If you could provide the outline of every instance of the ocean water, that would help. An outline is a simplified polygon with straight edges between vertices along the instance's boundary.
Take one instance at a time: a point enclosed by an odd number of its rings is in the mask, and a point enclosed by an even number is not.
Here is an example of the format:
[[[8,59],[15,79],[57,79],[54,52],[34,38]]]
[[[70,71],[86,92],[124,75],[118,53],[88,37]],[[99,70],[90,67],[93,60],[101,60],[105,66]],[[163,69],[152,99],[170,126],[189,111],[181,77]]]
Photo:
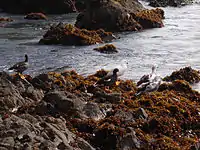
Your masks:
[[[186,66],[190,66],[195,69],[200,70],[200,14],[200,4],[196,3],[196,4],[186,6],[179,8],[168,7],[163,8],[165,12],[164,27],[160,28],[150,29],[139,32],[132,32],[114,33],[121,38],[112,42],[118,49],[119,52],[115,54],[103,54],[93,50],[93,48],[104,45],[102,44],[87,46],[72,46],[50,45],[39,45],[38,42],[52,24],[60,22],[75,24],[77,14],[49,15],[47,21],[29,20],[23,19],[24,15],[16,15],[0,13],[0,17],[11,17],[15,21],[7,23],[0,23],[0,70],[8,71],[6,70],[16,62],[24,60],[24,53],[28,54],[31,66],[24,72],[34,76],[40,73],[54,70],[60,68],[68,70],[73,69],[79,73],[86,76],[86,75],[91,74],[102,68],[111,68],[120,63],[124,59],[128,61],[128,68],[121,78],[124,79],[131,79],[136,82],[143,74],[151,72],[151,66],[156,63],[158,66],[157,72],[163,77],[170,74],[174,71]],[[193,87],[199,90],[200,88],[199,83]]]

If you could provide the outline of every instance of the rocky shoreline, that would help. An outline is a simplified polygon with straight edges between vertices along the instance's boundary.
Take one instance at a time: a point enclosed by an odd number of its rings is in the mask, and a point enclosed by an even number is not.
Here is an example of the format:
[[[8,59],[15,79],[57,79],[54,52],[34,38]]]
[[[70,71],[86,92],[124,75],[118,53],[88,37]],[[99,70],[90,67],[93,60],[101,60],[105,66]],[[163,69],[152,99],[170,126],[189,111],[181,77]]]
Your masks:
[[[25,75],[25,80],[21,79],[18,75],[10,75],[4,72],[0,72],[0,100],[1,104],[0,111],[0,149],[4,150],[9,149],[56,149],[107,150],[120,149],[118,150],[137,149],[199,149],[200,125],[200,93],[192,89],[189,83],[199,82],[200,79],[199,72],[189,67],[185,67],[173,73],[164,79],[172,82],[163,82],[157,91],[149,93],[145,93],[139,96],[134,95],[137,91],[136,84],[131,80],[119,80],[119,84],[108,87],[102,86],[94,86],[94,83],[107,73],[102,69],[95,74],[84,77],[78,74],[74,71],[56,72],[50,72],[45,74],[41,74],[33,78],[29,75]]]

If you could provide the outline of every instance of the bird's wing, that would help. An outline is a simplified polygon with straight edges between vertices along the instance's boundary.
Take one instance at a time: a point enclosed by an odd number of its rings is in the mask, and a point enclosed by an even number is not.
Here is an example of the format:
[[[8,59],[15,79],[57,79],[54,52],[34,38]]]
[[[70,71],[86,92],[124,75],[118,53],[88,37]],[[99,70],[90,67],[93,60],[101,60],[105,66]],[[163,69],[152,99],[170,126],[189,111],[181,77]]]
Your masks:
[[[143,83],[149,82],[149,75],[143,75],[137,83],[137,86],[141,85]]]
[[[9,70],[12,70],[17,68],[22,65],[23,62],[20,62],[16,63],[16,64],[9,68]]]

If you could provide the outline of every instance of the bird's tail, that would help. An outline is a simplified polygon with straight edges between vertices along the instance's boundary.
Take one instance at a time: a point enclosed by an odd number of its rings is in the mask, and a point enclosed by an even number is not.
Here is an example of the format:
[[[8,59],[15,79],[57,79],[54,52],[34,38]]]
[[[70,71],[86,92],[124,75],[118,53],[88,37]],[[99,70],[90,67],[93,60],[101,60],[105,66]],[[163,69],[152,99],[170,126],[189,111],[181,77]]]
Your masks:
[[[14,70],[14,67],[11,67],[7,70]]]
[[[143,92],[139,92],[135,93],[134,97],[135,96],[138,96]]]

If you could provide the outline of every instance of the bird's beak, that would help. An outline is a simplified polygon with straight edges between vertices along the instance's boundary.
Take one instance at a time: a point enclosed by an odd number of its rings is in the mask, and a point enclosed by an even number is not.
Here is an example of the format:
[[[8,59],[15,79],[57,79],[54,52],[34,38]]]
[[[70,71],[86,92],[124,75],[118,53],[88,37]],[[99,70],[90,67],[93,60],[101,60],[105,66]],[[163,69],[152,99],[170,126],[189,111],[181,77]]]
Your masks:
[[[116,81],[116,82],[117,87],[120,83],[120,81]]]
[[[24,75],[19,73],[19,76],[22,78],[20,79],[25,79],[25,76]]]

